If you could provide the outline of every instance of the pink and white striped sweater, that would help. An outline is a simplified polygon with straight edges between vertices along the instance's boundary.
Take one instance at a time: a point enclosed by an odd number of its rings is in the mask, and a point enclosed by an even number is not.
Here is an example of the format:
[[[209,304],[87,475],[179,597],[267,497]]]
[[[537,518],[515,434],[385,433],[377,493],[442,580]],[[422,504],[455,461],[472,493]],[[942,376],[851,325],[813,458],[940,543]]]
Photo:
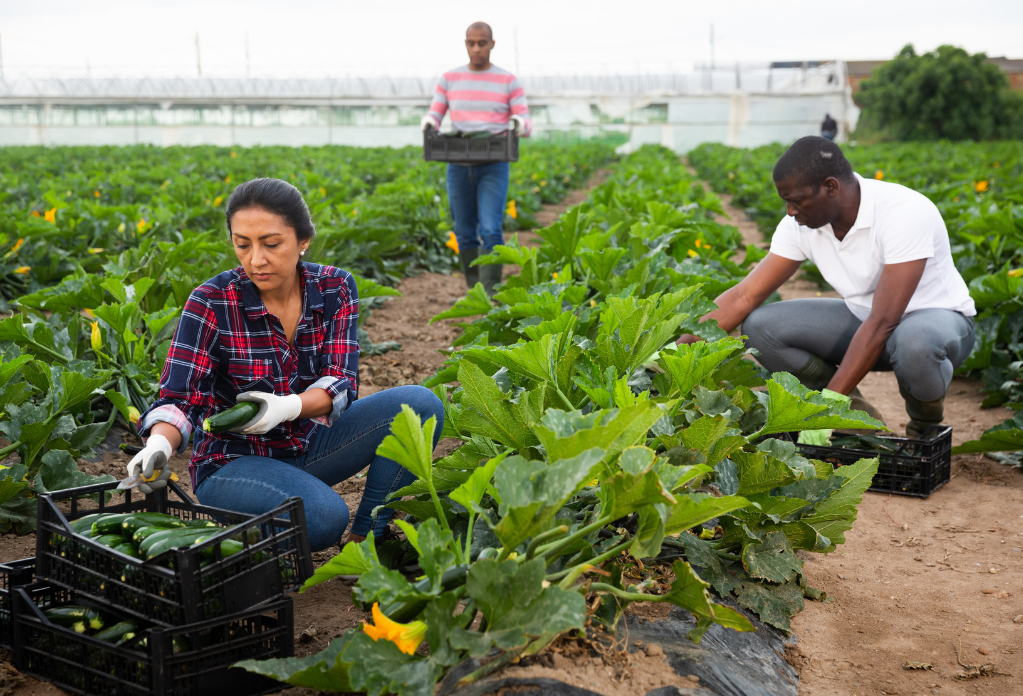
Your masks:
[[[429,114],[438,130],[445,114],[450,107],[452,128],[457,131],[468,132],[486,131],[499,133],[507,130],[511,115],[520,115],[526,120],[526,137],[531,134],[532,126],[524,90],[519,81],[513,74],[494,65],[484,71],[472,71],[465,65],[443,74],[438,81]]]

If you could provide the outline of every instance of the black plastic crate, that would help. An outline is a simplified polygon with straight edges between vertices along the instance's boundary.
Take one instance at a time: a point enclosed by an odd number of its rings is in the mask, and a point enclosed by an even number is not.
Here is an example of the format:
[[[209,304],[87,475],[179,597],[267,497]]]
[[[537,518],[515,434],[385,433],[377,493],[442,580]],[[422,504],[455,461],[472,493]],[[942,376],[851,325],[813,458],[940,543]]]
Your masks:
[[[203,506],[192,501],[176,484],[169,484],[181,501],[169,500],[166,488],[148,497],[125,490],[123,503],[116,500],[84,509],[78,504],[92,494],[117,488],[117,481],[39,495],[36,574],[41,579],[68,588],[101,603],[163,626],[180,626],[233,614],[281,596],[301,586],[314,570],[301,498],[295,497],[263,515],[256,516]],[[159,558],[148,561],[137,560],[73,532],[67,522],[95,512],[123,513],[144,511],[168,513],[184,519],[212,519],[224,525],[244,524],[246,528],[259,527],[262,537],[257,543],[246,542],[243,551],[222,559],[219,549],[220,541],[237,532],[223,531],[201,545],[168,551],[174,569],[158,564]],[[200,568],[202,550],[215,547],[213,561]],[[60,511],[62,506],[71,508],[66,515]]]
[[[879,466],[869,491],[926,498],[938,488],[950,480],[952,433],[952,426],[931,426],[921,439],[875,435],[898,449],[893,452],[797,444],[797,450],[801,456],[828,462],[836,466],[852,464],[863,458],[879,458]],[[789,434],[791,440],[795,440],[794,434]]]
[[[155,627],[140,631],[123,645],[114,645],[49,622],[32,597],[32,592],[46,592],[46,586],[28,586],[14,589],[14,644],[15,666],[18,670],[78,694],[121,696],[151,694],[155,696],[245,696],[279,691],[286,686],[272,679],[230,666],[241,660],[291,657],[294,653],[294,628],[292,599],[287,597],[245,612],[215,620],[173,628]]]
[[[442,133],[428,128],[424,133],[424,160],[429,161],[436,161],[466,164],[480,164],[492,162],[517,162],[519,157],[519,140],[512,130],[497,134],[487,134]]]
[[[11,649],[13,632],[12,597],[12,590],[16,587],[32,584],[34,580],[35,558],[28,558],[0,564],[0,648]],[[47,607],[51,604],[66,602],[70,597],[70,591],[63,588],[51,588],[43,587],[29,594],[37,605]]]

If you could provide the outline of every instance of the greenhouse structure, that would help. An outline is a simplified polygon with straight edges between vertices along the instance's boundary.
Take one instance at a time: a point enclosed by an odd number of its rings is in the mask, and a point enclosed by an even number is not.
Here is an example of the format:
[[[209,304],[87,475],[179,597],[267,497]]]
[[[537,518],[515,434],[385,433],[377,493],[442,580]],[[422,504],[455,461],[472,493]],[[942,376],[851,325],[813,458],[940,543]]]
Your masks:
[[[0,145],[27,144],[62,145],[78,144],[233,145],[296,145],[338,144],[372,146],[402,146],[420,143],[419,123],[434,90],[434,78],[343,78],[335,79],[104,78],[46,79],[0,79]],[[859,113],[852,99],[844,61],[699,66],[690,74],[554,76],[523,77],[538,138],[587,138],[604,131],[626,132],[630,137],[626,150],[645,143],[659,143],[683,152],[705,141],[747,147],[818,133],[826,112],[840,123],[839,140],[854,128]]]

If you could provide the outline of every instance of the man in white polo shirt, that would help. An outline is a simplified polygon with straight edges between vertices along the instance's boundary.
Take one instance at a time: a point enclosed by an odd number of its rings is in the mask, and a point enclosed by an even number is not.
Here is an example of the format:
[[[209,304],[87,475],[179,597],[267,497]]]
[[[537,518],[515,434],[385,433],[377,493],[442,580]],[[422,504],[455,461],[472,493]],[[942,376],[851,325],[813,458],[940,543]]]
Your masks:
[[[919,438],[929,426],[942,422],[944,398],[954,371],[967,358],[974,344],[974,303],[953,262],[947,230],[938,210],[925,196],[900,185],[860,177],[855,174],[838,146],[825,138],[810,136],[796,141],[776,164],[773,174],[776,190],[786,203],[788,216],[778,224],[768,256],[741,282],[715,299],[719,309],[707,314],[728,332],[741,324],[750,345],[759,351],[758,361],[769,370],[791,372],[808,388],[852,396],[852,407],[881,418],[855,388],[870,370],[894,371],[910,417],[905,432]],[[805,259],[811,260],[842,298],[796,299],[760,306],[775,291],[793,275]],[[684,335],[678,342],[692,343],[697,338]]]

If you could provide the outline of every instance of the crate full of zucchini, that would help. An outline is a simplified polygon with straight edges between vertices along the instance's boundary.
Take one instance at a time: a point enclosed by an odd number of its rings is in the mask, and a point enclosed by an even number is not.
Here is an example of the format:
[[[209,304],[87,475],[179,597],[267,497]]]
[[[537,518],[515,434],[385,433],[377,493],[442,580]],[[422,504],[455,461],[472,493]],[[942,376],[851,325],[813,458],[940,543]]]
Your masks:
[[[79,694],[258,694],[280,688],[273,680],[254,679],[229,667],[241,659],[291,656],[293,652],[293,620],[291,599],[284,594],[301,586],[312,573],[312,561],[301,498],[292,498],[265,514],[256,516],[198,505],[174,483],[148,497],[131,490],[115,493],[116,481],[39,495],[34,585],[24,585],[27,566],[0,567],[5,579],[0,615],[0,634],[9,637],[17,668]]]

